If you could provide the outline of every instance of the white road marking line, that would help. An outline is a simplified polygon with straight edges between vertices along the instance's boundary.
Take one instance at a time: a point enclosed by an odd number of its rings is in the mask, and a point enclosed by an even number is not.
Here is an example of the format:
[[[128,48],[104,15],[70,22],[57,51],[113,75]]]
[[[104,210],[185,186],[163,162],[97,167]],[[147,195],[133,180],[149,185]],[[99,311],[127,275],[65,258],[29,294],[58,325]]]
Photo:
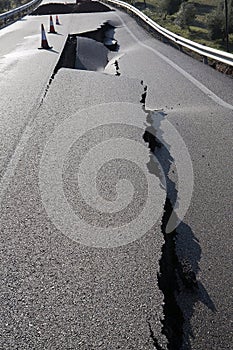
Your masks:
[[[135,41],[141,46],[151,51],[162,59],[181,74],[198,88],[207,96],[211,99],[216,103],[223,107],[228,109],[233,110],[233,105],[230,104],[226,102],[209,89],[204,85],[192,76],[179,66],[171,60],[156,50],[149,46],[139,41],[138,39],[127,26],[124,21],[120,16],[121,15],[115,14],[119,18],[126,29]]]

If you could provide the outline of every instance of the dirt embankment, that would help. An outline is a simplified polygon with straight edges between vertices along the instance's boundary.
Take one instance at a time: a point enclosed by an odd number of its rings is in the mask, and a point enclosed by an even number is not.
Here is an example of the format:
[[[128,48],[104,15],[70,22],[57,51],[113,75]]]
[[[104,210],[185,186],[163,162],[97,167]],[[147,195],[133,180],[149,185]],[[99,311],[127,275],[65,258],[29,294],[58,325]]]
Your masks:
[[[81,13],[101,12],[105,12],[112,11],[109,7],[97,1],[80,1],[76,3],[61,4],[63,3],[55,3],[45,4],[38,7],[31,15],[47,15],[60,14]]]

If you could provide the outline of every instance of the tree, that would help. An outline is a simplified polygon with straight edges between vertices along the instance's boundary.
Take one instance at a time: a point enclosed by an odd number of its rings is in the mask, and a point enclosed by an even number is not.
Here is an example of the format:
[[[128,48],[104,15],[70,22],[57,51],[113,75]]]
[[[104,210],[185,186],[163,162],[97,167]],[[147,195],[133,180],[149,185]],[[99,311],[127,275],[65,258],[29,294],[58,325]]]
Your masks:
[[[169,15],[171,15],[178,11],[179,8],[181,3],[182,3],[182,0],[162,0],[160,7],[161,7],[162,11]]]
[[[207,18],[207,26],[209,31],[209,35],[210,39],[214,40],[219,38],[224,39],[225,35],[225,20],[223,3],[220,3],[215,11],[212,12]]]
[[[4,12],[12,9],[16,7],[18,7],[30,1],[31,0],[0,0],[0,12]]]
[[[233,0],[228,0],[228,11],[229,27],[229,32],[232,33],[233,33]]]
[[[9,9],[10,7],[10,1],[6,0],[1,0],[0,5],[0,10],[1,12]]]
[[[179,25],[182,29],[187,28],[189,28],[189,25],[192,24],[192,23],[196,16],[196,9],[194,5],[195,4],[184,2],[183,2],[180,7],[175,23]]]

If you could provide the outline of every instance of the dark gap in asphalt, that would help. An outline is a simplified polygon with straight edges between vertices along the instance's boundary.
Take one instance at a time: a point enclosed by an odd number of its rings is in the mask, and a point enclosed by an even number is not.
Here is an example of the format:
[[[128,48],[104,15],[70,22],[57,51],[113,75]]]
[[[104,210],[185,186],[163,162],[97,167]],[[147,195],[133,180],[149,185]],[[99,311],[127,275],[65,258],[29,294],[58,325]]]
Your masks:
[[[118,61],[116,59],[114,63],[116,70],[116,74],[114,75],[118,76],[122,75],[121,74],[119,70],[120,70]]]
[[[146,99],[147,93],[148,92],[144,91],[141,96],[140,104],[141,103],[144,107],[145,105]]]
[[[184,320],[182,312],[176,300],[176,294],[179,289],[177,279],[176,269],[178,265],[178,259],[176,253],[175,237],[176,233],[175,231],[169,234],[166,234],[166,227],[173,210],[173,207],[167,193],[161,225],[161,229],[164,239],[164,243],[162,247],[162,253],[159,263],[160,267],[160,271],[157,277],[158,281],[158,285],[164,296],[164,302],[163,306],[164,318],[161,322],[162,324],[162,334],[165,335],[168,341],[168,350],[180,350],[183,342],[183,326]],[[148,145],[151,152],[150,160],[147,166],[150,173],[154,174],[162,180],[161,172],[158,166],[153,160],[153,156],[157,150],[163,149],[163,152],[167,152],[165,160],[168,164],[168,168],[173,160],[165,145],[160,142],[156,136],[158,131],[153,128],[151,121],[151,125],[147,127],[144,133],[143,138]],[[148,115],[147,121],[150,121],[150,115],[151,111],[146,110],[145,107],[147,92],[147,87],[145,84],[140,102],[142,105],[144,110]],[[157,350],[162,350],[158,340],[154,334],[150,323],[149,322],[150,335]],[[164,172],[166,176],[166,183],[167,181],[168,169],[166,169],[162,166]],[[161,112],[161,118],[164,120],[165,114]],[[173,182],[173,190],[175,189],[175,185]],[[143,81],[140,82],[143,86]]]
[[[46,96],[51,84],[60,68],[64,67],[65,68],[75,68],[76,53],[77,43],[76,37],[71,36],[73,35],[68,35],[65,45],[58,61],[55,67],[52,75],[50,78],[48,83],[40,105],[40,107],[43,103],[44,99]]]
[[[150,131],[146,130],[145,131],[143,137],[144,141],[149,144],[149,147],[152,153],[153,152],[157,149],[155,148],[161,148],[162,146],[162,145],[155,136],[150,133]]]
[[[199,262],[201,258],[201,248],[190,227],[181,220],[179,226],[170,233],[166,233],[166,228],[174,208],[178,195],[175,182],[170,179],[171,166],[176,164],[170,152],[170,147],[163,138],[162,122],[166,115],[165,112],[157,111],[146,110],[144,101],[140,101],[143,105],[143,109],[147,115],[147,121],[148,125],[144,133],[143,138],[148,145],[151,151],[150,160],[147,165],[149,172],[158,177],[163,185],[163,174],[165,177],[167,193],[161,225],[161,230],[164,238],[164,242],[161,252],[161,257],[159,262],[160,270],[157,276],[158,285],[164,296],[164,300],[163,309],[164,317],[161,321],[162,325],[162,333],[168,340],[167,350],[190,350],[191,346],[190,339],[193,335],[191,323],[191,319],[194,312],[194,307],[197,301],[203,302],[211,311],[215,312],[215,307],[203,285],[196,279],[196,275],[199,270]],[[152,329],[151,323],[149,322],[150,336],[157,350],[161,350],[162,348]],[[155,161],[154,156],[161,167],[161,169]],[[144,93],[148,90],[144,88]],[[156,137],[159,133],[160,137]],[[141,81],[142,86],[144,81]]]
[[[149,321],[148,323],[150,334],[150,338],[152,339],[153,343],[153,344],[157,350],[163,350],[163,349],[159,344],[158,340],[155,335],[152,329],[151,324]]]
[[[162,249],[162,255],[159,263],[160,267],[160,271],[158,275],[158,285],[160,289],[164,295],[164,303],[163,307],[164,313],[164,320],[162,320],[163,327],[162,332],[166,337],[168,341],[168,350],[180,350],[182,346],[183,342],[183,329],[184,319],[183,314],[177,302],[176,297],[177,292],[179,292],[179,287],[178,285],[176,272],[178,265],[178,258],[176,254],[176,241],[175,243],[176,230],[168,234],[166,232],[166,227],[173,210],[173,207],[169,198],[167,196],[165,203],[164,210],[164,214],[162,219],[162,223],[161,227],[164,238],[164,243]]]
[[[80,0],[73,3],[53,3],[45,4],[40,6],[34,11],[30,14],[35,16],[38,15],[53,15],[62,14],[83,13],[87,13],[104,12],[115,11],[111,9],[106,5],[97,1],[85,0]]]
[[[176,272],[178,264],[178,258],[176,254],[176,246],[175,239],[176,233],[174,230],[171,234],[166,234],[166,227],[173,210],[173,207],[171,201],[167,195],[164,207],[164,213],[162,218],[161,229],[164,239],[164,243],[162,247],[161,257],[159,262],[160,270],[157,276],[159,289],[161,290],[164,296],[164,302],[163,306],[164,318],[161,322],[162,324],[162,334],[166,336],[168,342],[167,346],[169,350],[180,350],[183,342],[183,331],[184,317],[176,299],[176,295],[179,290],[177,279],[177,274]],[[147,127],[143,136],[144,141],[149,144],[152,155],[159,149],[165,149],[165,145],[161,144],[156,137],[156,132],[152,130],[152,127]],[[159,170],[153,171],[154,163],[152,156],[148,165],[149,171],[159,177]],[[157,350],[161,350],[162,349],[158,342],[157,338],[153,334],[153,341]],[[152,330],[150,325],[150,333],[152,337]],[[166,161],[169,162],[170,154]],[[165,152],[169,152],[166,148]]]
[[[147,94],[147,85],[144,86],[143,80],[141,80],[141,84],[144,88],[144,90],[141,96],[141,98],[140,102],[143,106],[144,109],[145,107],[146,100]],[[145,110],[144,111],[145,113]]]

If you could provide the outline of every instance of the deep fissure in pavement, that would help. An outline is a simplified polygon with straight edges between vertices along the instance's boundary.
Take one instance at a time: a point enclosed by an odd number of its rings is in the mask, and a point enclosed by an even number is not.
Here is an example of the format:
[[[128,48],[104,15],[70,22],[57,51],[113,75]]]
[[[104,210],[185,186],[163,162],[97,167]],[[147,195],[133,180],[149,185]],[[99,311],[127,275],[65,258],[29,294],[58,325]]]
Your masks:
[[[163,327],[162,332],[168,339],[168,350],[177,350],[181,349],[183,341],[183,326],[184,320],[182,312],[177,302],[176,298],[176,294],[179,290],[177,279],[176,270],[178,266],[178,259],[176,253],[176,247],[175,242],[176,230],[168,234],[166,232],[166,227],[173,210],[173,208],[170,200],[167,196],[165,203],[164,210],[164,214],[162,219],[162,223],[161,227],[164,238],[164,244],[162,248],[162,255],[159,263],[160,265],[160,271],[158,275],[158,284],[160,289],[164,295],[164,320],[162,320]]]
[[[186,342],[187,348],[184,349],[190,349],[187,339],[191,329],[184,329],[184,323],[189,324],[190,319],[186,319],[177,298],[181,290],[184,292],[183,295],[188,300],[188,294],[193,295],[197,295],[198,286],[195,273],[188,258],[183,258],[177,254],[177,239],[178,233],[176,228],[170,233],[166,233],[166,228],[173,211],[174,205],[178,196],[175,183],[169,177],[170,167],[175,161],[172,157],[167,147],[166,142],[160,142],[161,140],[157,139],[156,135],[158,131],[153,127],[153,111],[145,109],[147,87],[145,86],[140,101],[143,105],[143,109],[147,115],[147,121],[150,125],[146,129],[143,136],[144,141],[147,142],[151,152],[150,162],[147,164],[149,172],[160,178],[162,173],[158,170],[152,157],[156,155],[165,175],[167,187],[167,194],[161,224],[161,229],[164,239],[164,243],[161,250],[161,257],[159,263],[160,269],[157,277],[158,285],[164,296],[164,300],[163,309],[164,317],[161,321],[162,325],[162,333],[168,341],[167,346],[167,350],[181,350]],[[156,349],[161,350],[163,349],[153,331],[151,323],[149,323],[150,336]],[[190,301],[190,310],[192,311],[193,305]],[[188,239],[188,229],[191,231],[186,224],[187,234]],[[163,113],[161,120],[167,115]],[[180,225],[186,226],[182,222]],[[143,81],[140,82],[143,86]]]
[[[40,104],[41,106],[43,103],[43,101],[46,96],[50,86],[53,80],[59,69],[63,67],[66,68],[73,68],[75,67],[76,53],[77,42],[76,37],[71,36],[73,35],[68,35],[64,48],[57,63],[55,67],[52,75],[50,78],[44,93],[42,100]]]
[[[152,329],[151,323],[149,321],[148,324],[150,333],[150,337],[152,340],[153,344],[157,350],[163,350],[163,349],[160,345],[157,338],[156,337]]]
[[[161,250],[161,257],[159,263],[159,272],[157,275],[157,280],[158,286],[164,295],[162,327],[161,333],[167,338],[167,345],[161,346],[158,334],[153,333],[153,326],[152,317],[149,325],[150,337],[156,349],[159,350],[165,349],[172,350],[191,350],[193,334],[191,319],[195,311],[195,304],[200,301],[214,313],[216,310],[215,306],[205,287],[200,281],[197,281],[196,276],[200,269],[199,264],[201,257],[201,247],[191,228],[184,221],[180,221],[179,225],[170,233],[166,233],[166,229],[171,216],[175,214],[174,210],[178,197],[178,192],[176,186],[178,182],[178,175],[176,167],[176,159],[174,159],[170,151],[172,147],[163,137],[164,134],[162,125],[166,115],[162,110],[158,111],[146,110],[144,102],[143,109],[147,115],[147,126],[143,137],[145,142],[147,142],[151,151],[150,160],[147,164],[148,169],[150,173],[158,177],[163,185],[166,189],[166,199],[164,207],[164,212],[161,221],[161,229],[164,239],[164,243]],[[154,160],[155,156],[160,166]]]
[[[65,45],[58,62],[54,70],[54,74],[56,74],[60,68],[71,68],[71,69],[75,68],[76,55],[77,41],[76,36],[71,34],[69,34],[66,41]]]
[[[164,213],[162,218],[161,229],[164,239],[164,243],[162,247],[162,254],[159,263],[160,267],[160,271],[157,277],[158,279],[158,285],[164,296],[164,303],[163,307],[164,317],[162,321],[162,332],[166,337],[168,341],[168,345],[167,346],[169,350],[180,350],[183,342],[183,326],[184,320],[182,312],[176,300],[176,294],[179,290],[177,279],[177,269],[179,264],[176,252],[176,245],[175,241],[176,231],[168,234],[166,232],[166,227],[173,210],[173,207],[170,200],[167,195],[164,207]],[[143,136],[144,141],[147,142],[152,153],[156,152],[156,148],[164,147],[150,131],[149,127],[145,132]],[[150,335],[157,350],[161,350],[162,349],[152,330],[151,325],[149,325],[150,329]]]

